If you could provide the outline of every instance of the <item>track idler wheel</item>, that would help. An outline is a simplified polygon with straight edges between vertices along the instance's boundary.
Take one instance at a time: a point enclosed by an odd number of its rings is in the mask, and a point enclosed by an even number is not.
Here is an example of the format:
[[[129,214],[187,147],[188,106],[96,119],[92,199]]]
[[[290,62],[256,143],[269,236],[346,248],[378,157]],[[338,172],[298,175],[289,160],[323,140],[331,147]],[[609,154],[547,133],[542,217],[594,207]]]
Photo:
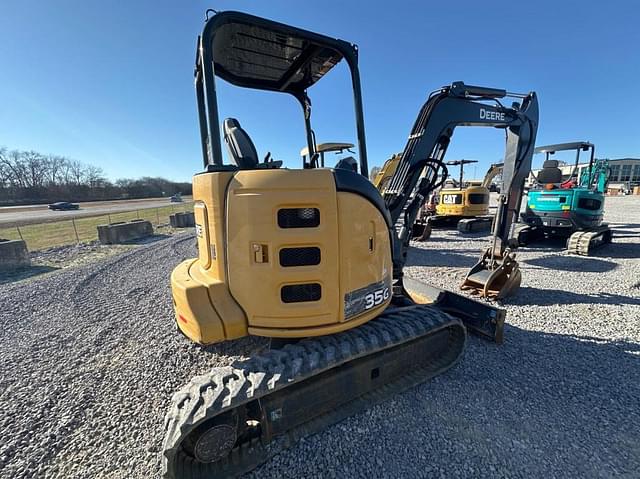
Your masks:
[[[191,432],[184,442],[183,447],[184,452],[198,462],[207,464],[215,462],[227,456],[231,451],[236,443],[239,433],[237,414],[228,413],[215,418],[201,425]]]

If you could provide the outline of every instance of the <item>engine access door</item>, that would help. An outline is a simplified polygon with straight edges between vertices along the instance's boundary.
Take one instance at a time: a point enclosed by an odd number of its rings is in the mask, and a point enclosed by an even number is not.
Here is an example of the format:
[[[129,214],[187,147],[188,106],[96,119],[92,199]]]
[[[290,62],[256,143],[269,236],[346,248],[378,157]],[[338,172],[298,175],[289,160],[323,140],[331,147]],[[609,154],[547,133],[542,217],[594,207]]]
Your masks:
[[[247,315],[249,326],[288,329],[328,325],[338,323],[342,313],[342,303],[340,299],[339,246],[336,187],[332,172],[324,169],[304,170],[240,170],[230,182],[227,195],[227,232],[228,276],[231,293]]]

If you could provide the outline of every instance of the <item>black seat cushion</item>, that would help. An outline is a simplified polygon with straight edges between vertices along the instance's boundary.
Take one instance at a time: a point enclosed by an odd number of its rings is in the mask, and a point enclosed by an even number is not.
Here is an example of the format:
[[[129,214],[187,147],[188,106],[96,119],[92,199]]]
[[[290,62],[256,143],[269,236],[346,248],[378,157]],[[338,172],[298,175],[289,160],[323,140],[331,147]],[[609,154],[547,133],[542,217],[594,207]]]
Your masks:
[[[537,177],[538,183],[560,183],[562,180],[562,171],[558,167],[558,160],[546,160],[543,164],[543,168],[539,172]]]
[[[224,132],[224,139],[228,149],[232,161],[241,169],[253,169],[258,167],[259,161],[256,149],[250,137],[241,127],[237,119],[232,118],[228,118],[224,120],[223,128]]]
[[[336,169],[340,168],[342,169],[346,169],[357,173],[358,164],[356,160],[351,156],[340,159],[335,166]]]

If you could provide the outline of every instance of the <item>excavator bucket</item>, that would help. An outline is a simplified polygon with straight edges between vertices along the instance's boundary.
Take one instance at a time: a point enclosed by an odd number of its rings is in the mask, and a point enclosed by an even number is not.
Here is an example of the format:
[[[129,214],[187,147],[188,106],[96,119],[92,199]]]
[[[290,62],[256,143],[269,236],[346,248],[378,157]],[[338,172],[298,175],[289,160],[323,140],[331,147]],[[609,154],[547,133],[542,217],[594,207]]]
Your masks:
[[[521,282],[521,274],[519,266],[512,254],[507,254],[503,259],[490,258],[489,253],[485,253],[480,261],[471,268],[461,286],[461,290],[468,290],[483,297],[495,299],[502,299],[511,296],[519,289]]]

